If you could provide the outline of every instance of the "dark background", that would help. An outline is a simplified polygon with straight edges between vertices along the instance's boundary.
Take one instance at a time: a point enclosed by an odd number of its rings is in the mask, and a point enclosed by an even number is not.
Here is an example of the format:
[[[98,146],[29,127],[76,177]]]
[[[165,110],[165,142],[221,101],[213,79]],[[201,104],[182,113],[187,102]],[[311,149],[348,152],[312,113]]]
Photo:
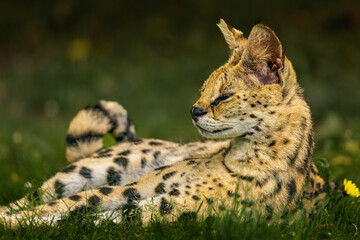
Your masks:
[[[189,109],[199,95],[198,90],[209,74],[227,60],[229,50],[216,24],[222,17],[231,25],[243,31],[247,35],[255,23],[264,23],[274,30],[282,42],[287,56],[293,63],[300,83],[305,90],[305,95],[312,108],[315,125],[317,146],[316,159],[327,159],[332,169],[332,175],[335,180],[353,176],[353,180],[360,180],[357,173],[360,169],[360,111],[360,46],[360,2],[354,0],[340,1],[326,0],[314,1],[307,0],[292,2],[283,0],[273,1],[134,1],[1,1],[0,7],[0,165],[1,186],[4,190],[3,203],[22,194],[17,190],[26,180],[39,181],[44,180],[66,164],[64,153],[67,124],[79,109],[103,99],[118,101],[127,109],[140,137],[150,137],[181,141],[200,139],[190,120]]]

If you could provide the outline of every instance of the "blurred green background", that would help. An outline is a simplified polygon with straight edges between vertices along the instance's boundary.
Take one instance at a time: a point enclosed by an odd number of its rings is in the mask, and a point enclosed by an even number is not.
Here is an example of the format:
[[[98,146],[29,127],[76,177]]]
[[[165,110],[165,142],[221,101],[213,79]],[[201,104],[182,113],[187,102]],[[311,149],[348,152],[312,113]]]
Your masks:
[[[189,141],[201,138],[190,121],[189,109],[199,96],[198,90],[209,74],[227,60],[229,51],[216,24],[223,17],[229,24],[243,31],[246,37],[254,24],[263,23],[274,29],[282,42],[287,56],[293,63],[298,75],[298,80],[305,89],[305,95],[313,110],[317,146],[314,160],[330,163],[331,178],[340,183],[345,176],[360,184],[360,120],[360,46],[360,2],[353,0],[338,1],[330,0],[311,1],[305,0],[290,3],[284,0],[272,1],[164,1],[74,1],[70,0],[52,1],[14,1],[0,2],[0,188],[0,204],[4,204],[21,196],[26,191],[24,183],[30,181],[35,187],[66,164],[64,153],[67,125],[77,111],[102,99],[118,101],[127,109],[140,137],[151,137],[177,141]]]

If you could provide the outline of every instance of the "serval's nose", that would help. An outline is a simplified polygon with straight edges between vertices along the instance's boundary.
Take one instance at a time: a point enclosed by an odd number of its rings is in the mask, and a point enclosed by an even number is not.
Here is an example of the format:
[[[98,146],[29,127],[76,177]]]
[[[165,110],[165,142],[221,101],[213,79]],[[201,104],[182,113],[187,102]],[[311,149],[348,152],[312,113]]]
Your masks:
[[[201,116],[206,114],[208,112],[206,112],[201,108],[193,106],[191,109],[190,114],[191,112],[191,115],[195,122],[197,121],[200,116],[201,118]]]

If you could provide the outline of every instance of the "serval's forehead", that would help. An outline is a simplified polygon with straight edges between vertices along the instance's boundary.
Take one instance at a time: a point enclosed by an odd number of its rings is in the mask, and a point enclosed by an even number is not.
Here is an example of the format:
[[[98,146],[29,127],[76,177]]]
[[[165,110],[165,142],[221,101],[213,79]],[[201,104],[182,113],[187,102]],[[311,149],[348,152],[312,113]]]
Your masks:
[[[204,83],[201,89],[201,93],[208,93],[216,91],[217,92],[233,92],[238,91],[242,89],[244,90],[255,85],[252,83],[252,79],[248,79],[248,74],[243,68],[238,66],[237,68],[229,67],[227,63],[226,65],[215,71],[214,71]]]
[[[224,74],[226,70],[222,68],[219,68],[210,74],[210,75],[205,81],[200,89],[201,93],[203,93],[211,88],[213,88],[221,83],[223,83],[222,75]]]

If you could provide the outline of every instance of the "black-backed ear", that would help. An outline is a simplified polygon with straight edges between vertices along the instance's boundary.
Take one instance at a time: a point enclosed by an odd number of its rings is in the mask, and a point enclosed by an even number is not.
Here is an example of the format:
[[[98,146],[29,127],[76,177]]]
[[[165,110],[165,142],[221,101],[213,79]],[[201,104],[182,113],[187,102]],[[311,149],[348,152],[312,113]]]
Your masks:
[[[272,30],[264,25],[259,24],[254,26],[249,36],[248,41],[242,56],[241,61],[242,65],[247,69],[254,73],[255,75],[261,83],[266,85],[270,84],[279,83],[280,81],[278,73],[278,70],[283,67],[284,59],[284,55],[280,41]]]
[[[226,24],[226,22],[222,19],[220,19],[220,21],[217,25],[220,29],[231,51],[232,51],[237,48],[242,52],[246,44],[247,39],[244,37],[242,32]]]

